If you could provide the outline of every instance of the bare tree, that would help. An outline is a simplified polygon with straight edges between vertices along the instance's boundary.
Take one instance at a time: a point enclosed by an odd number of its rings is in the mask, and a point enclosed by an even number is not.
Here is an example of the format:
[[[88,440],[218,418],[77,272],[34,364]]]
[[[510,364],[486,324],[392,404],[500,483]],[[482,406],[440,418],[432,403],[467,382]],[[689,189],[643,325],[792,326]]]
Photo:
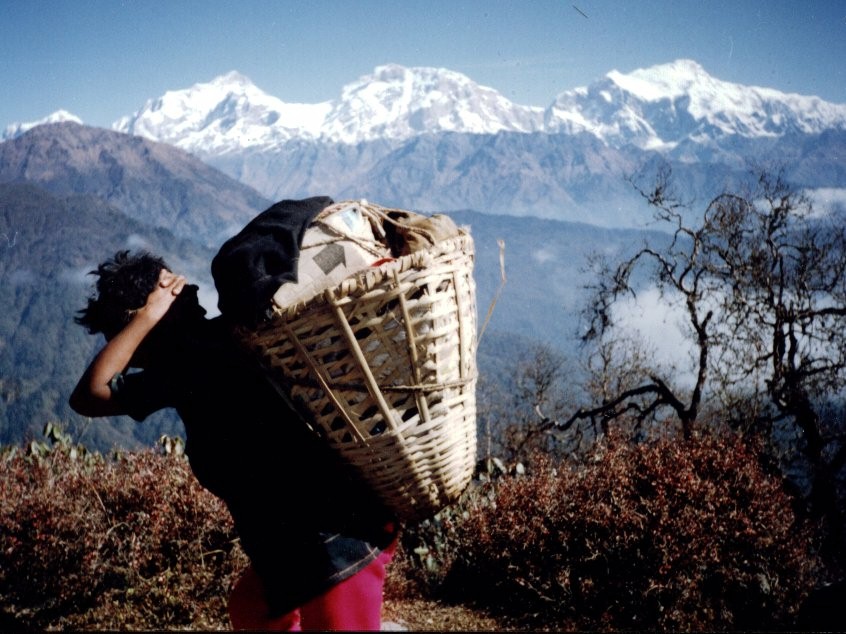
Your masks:
[[[606,330],[591,353],[585,359],[587,377],[585,387],[593,403],[599,403],[599,406],[580,410],[566,421],[567,426],[578,426],[589,422],[592,437],[609,435],[612,420],[616,430],[631,438],[647,437],[662,430],[664,418],[660,401],[650,380],[644,381],[644,377],[655,377],[658,367],[651,352],[647,349],[642,341]]]
[[[666,296],[680,297],[694,354],[691,385],[680,387],[656,368],[645,368],[638,383],[621,383],[616,393],[603,393],[600,403],[579,410],[560,425],[566,427],[578,420],[602,417],[607,421],[625,416],[643,420],[668,410],[688,437],[692,434],[705,397],[736,409],[724,412],[724,419],[738,422],[754,411],[754,418],[743,421],[744,428],[773,435],[776,425],[792,425],[803,438],[800,448],[811,470],[811,511],[829,520],[833,535],[844,529],[834,485],[846,462],[843,422],[819,416],[825,401],[842,398],[846,380],[846,229],[843,218],[816,214],[809,201],[786,184],[780,173],[760,171],[742,192],[725,192],[711,201],[697,223],[691,223],[689,209],[674,195],[671,171],[662,168],[649,189],[637,188],[654,210],[656,219],[671,231],[669,243],[659,248],[646,245],[620,264],[601,269],[587,315],[586,342],[596,344],[600,354],[615,337],[614,309],[624,297],[636,295],[638,273]],[[740,412],[738,403],[749,405]]]
[[[587,312],[588,329],[583,337],[586,342],[596,342],[606,356],[609,340],[614,341],[613,307],[625,296],[637,297],[635,275],[644,271],[663,297],[673,294],[681,298],[697,352],[694,371],[695,379],[692,386],[685,390],[674,385],[672,380],[654,370],[645,372],[640,384],[628,386],[612,396],[608,394],[598,406],[579,410],[571,420],[596,417],[617,418],[625,413],[643,421],[666,409],[672,411],[681,426],[684,436],[690,438],[698,414],[709,371],[709,358],[718,333],[711,326],[714,314],[709,302],[715,283],[709,274],[707,255],[703,253],[703,244],[707,239],[708,227],[690,228],[684,223],[683,204],[673,192],[670,170],[662,169],[658,174],[653,188],[648,192],[640,191],[655,211],[656,220],[672,228],[670,242],[661,249],[646,244],[631,257],[613,268],[601,261],[594,293]]]
[[[744,374],[763,377],[763,389],[773,410],[757,418],[758,426],[772,432],[772,425],[785,420],[801,432],[803,452],[811,471],[811,493],[809,500],[813,514],[830,519],[832,531],[843,531],[842,512],[837,503],[836,480],[846,461],[843,420],[824,420],[819,413],[828,402],[842,398],[846,383],[846,224],[841,216],[817,215],[808,199],[791,188],[779,174],[760,173],[752,193],[742,197],[725,194],[712,202],[705,216],[711,228],[708,246],[725,289],[719,309],[734,333],[734,345],[726,349],[726,376],[734,369],[733,384],[741,382]]]
[[[500,394],[499,404],[486,413],[491,428],[485,431],[487,440],[490,444],[489,453],[499,457],[510,467],[526,462],[534,451],[552,454],[576,449],[581,438],[569,435],[565,438],[547,433],[557,429],[556,422],[571,405],[573,398],[567,379],[572,374],[569,362],[563,354],[547,346],[539,345],[531,349],[517,365],[513,391],[507,395]],[[566,446],[561,446],[562,440],[566,440]]]

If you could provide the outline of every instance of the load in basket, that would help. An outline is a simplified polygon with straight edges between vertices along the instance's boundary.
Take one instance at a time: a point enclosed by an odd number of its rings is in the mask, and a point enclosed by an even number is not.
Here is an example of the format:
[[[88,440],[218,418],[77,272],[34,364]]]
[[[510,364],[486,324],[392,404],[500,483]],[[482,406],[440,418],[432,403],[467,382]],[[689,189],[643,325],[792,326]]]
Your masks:
[[[274,289],[257,317],[237,329],[238,338],[259,358],[269,379],[304,416],[313,431],[334,447],[401,519],[408,521],[426,518],[455,500],[471,480],[476,456],[476,303],[473,273],[474,253],[471,235],[443,214],[429,216],[380,206],[364,201],[349,201],[329,205],[309,219],[301,236],[295,273]]]

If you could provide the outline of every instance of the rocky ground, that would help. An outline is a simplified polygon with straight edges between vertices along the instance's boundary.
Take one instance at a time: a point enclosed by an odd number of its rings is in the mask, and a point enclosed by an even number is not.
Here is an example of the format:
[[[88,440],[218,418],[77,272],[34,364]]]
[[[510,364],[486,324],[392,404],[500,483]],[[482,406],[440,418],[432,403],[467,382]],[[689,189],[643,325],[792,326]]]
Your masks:
[[[383,609],[383,630],[399,630],[403,628],[409,631],[483,631],[488,632],[503,631],[501,624],[495,619],[482,612],[462,606],[449,605],[427,600],[416,600],[398,601],[386,600]]]
[[[485,612],[466,605],[451,605],[429,600],[386,600],[383,607],[383,631],[423,631],[436,632],[458,631],[509,632],[536,632],[544,629],[527,623],[528,619],[522,622],[516,620],[493,616]]]

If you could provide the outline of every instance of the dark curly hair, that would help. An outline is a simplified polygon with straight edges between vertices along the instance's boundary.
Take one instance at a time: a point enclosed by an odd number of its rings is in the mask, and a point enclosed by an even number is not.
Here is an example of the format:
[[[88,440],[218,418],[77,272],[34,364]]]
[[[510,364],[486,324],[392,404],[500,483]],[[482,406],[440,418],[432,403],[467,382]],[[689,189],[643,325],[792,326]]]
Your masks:
[[[150,293],[156,288],[161,270],[170,268],[162,258],[146,252],[131,253],[125,250],[118,252],[111,258],[102,263],[90,274],[98,276],[96,284],[96,293],[89,298],[86,307],[80,310],[75,318],[76,323],[86,328],[90,334],[103,333],[108,340],[122,330],[131,320],[134,311],[144,306]]]

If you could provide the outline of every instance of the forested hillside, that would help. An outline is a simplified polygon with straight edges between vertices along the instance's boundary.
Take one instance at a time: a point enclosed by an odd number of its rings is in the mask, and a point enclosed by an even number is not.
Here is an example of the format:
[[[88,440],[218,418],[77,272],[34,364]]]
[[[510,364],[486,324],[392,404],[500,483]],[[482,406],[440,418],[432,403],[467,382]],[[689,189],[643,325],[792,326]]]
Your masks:
[[[179,433],[180,427],[171,414],[160,415],[141,426],[127,420],[91,422],[70,412],[66,402],[77,377],[101,341],[73,324],[73,316],[84,303],[93,280],[86,274],[118,249],[143,248],[162,254],[171,266],[201,285],[200,299],[211,315],[216,313],[216,295],[209,272],[221,228],[244,222],[271,204],[181,151],[135,137],[68,123],[42,126],[0,146],[0,192],[0,291],[6,309],[0,318],[0,443],[18,442],[37,435],[48,421],[63,421],[72,436],[102,450],[120,446],[148,445],[163,429]],[[647,234],[641,231],[604,229],[584,224],[446,210],[457,222],[470,227],[476,249],[477,304],[480,328],[491,315],[479,351],[479,367],[486,380],[502,385],[514,381],[514,359],[527,356],[535,345],[547,345],[569,356],[576,371],[578,317],[591,273],[585,270],[590,252],[629,254]],[[504,241],[505,283],[502,277],[499,241]]]
[[[88,194],[107,202],[127,217],[150,227],[167,229],[175,235],[215,247],[235,232],[257,212],[269,206],[269,202],[252,189],[219,172],[187,153],[165,144],[102,129],[66,122],[35,127],[19,137],[0,144],[0,183],[30,183],[56,195]]]
[[[58,420],[69,423],[71,432],[95,446],[107,448],[114,444],[149,443],[162,428],[160,423],[137,429],[128,420],[90,426],[68,408],[67,399],[79,373],[102,340],[90,336],[71,320],[84,303],[92,283],[87,274],[105,255],[125,248],[145,248],[165,254],[175,266],[191,272],[204,270],[210,256],[210,251],[195,243],[174,237],[168,230],[151,228],[128,218],[113,207],[92,195],[55,196],[33,186],[8,184],[0,186],[0,301],[4,307],[0,316],[0,443],[16,442],[40,435],[45,423]]]

